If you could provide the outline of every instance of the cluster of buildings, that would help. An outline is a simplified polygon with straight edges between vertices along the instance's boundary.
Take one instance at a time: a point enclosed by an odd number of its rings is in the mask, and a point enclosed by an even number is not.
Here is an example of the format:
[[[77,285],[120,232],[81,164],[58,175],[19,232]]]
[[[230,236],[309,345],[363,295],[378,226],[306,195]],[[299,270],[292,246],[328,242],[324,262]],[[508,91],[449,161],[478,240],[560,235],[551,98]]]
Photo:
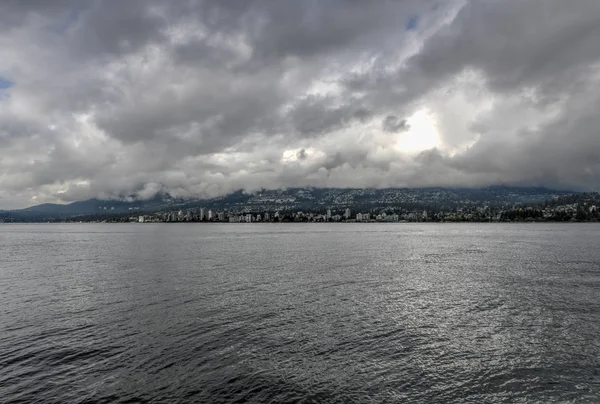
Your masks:
[[[204,208],[156,213],[129,217],[129,221],[142,223],[157,222],[218,222],[241,223],[270,222],[387,222],[410,221],[428,221],[428,211],[399,213],[385,212],[374,213],[370,212],[362,212],[354,213],[348,208],[334,214],[330,208],[325,213],[305,212],[301,211],[293,212],[284,212],[280,211],[259,213],[216,211]]]
[[[368,212],[353,212],[350,208],[334,211],[328,209],[324,212],[283,211],[267,212],[255,212],[217,211],[205,208],[180,210],[129,217],[129,221],[142,223],[151,222],[211,222],[246,223],[269,222],[417,222],[494,221],[577,221],[600,220],[599,211],[596,205],[574,203],[563,205],[531,207],[491,208],[486,206],[469,208],[460,208],[450,211],[424,211],[393,209],[372,210]]]
[[[599,210],[596,204],[584,203],[568,203],[566,204],[559,204],[541,207],[528,207],[508,210],[503,212],[500,219],[510,221],[520,220],[531,221],[597,221],[600,219]]]

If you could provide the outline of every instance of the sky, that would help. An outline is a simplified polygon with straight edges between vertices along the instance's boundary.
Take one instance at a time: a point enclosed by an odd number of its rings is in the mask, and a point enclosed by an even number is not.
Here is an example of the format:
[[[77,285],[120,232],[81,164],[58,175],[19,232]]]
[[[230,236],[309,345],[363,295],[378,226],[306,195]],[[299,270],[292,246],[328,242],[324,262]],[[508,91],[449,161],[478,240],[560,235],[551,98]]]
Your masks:
[[[505,184],[579,190],[600,189],[600,0],[430,0],[362,1],[358,0],[298,1],[153,1],[5,0],[0,3],[0,209],[13,209],[47,202],[64,203],[92,198],[149,198],[162,191],[177,197],[213,197],[241,189],[248,192],[291,187],[477,187]]]

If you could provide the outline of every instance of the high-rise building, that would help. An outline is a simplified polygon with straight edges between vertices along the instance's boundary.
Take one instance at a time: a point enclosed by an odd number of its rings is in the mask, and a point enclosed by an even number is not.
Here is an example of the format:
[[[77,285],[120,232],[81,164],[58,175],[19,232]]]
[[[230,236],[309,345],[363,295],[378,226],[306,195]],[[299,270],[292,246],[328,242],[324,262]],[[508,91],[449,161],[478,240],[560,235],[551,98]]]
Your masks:
[[[350,219],[351,215],[351,210],[348,208],[345,210],[344,217],[346,220]]]
[[[265,212],[264,215],[264,221],[267,222],[271,220],[270,215],[270,213],[269,212]]]
[[[326,220],[329,221],[331,219],[332,215],[331,211],[329,208],[326,213]]]
[[[362,221],[363,219],[363,215],[361,213],[357,213],[356,216],[356,221]]]
[[[206,218],[206,212],[205,208],[201,208],[200,210],[199,219],[201,221],[205,220]]]
[[[212,210],[208,210],[208,219],[209,221],[214,219],[214,215]]]

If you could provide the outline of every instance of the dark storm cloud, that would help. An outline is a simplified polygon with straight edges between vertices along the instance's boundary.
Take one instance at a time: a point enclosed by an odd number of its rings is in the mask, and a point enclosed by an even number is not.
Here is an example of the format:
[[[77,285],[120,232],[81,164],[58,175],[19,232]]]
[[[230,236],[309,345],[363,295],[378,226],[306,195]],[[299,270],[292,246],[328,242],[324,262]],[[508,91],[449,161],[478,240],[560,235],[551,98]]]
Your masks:
[[[597,133],[600,98],[594,90],[600,82],[600,3],[594,0],[504,1],[495,0],[430,2],[418,0],[367,2],[350,0],[318,1],[185,1],[168,3],[156,1],[50,1],[38,2],[8,1],[0,2],[0,81],[10,83],[0,87],[0,194],[3,206],[18,206],[46,200],[134,196],[146,198],[161,190],[183,196],[217,195],[241,188],[304,186],[475,186],[503,183],[547,185],[588,189],[600,186],[600,138]]]
[[[4,30],[9,30],[28,22],[28,20],[42,16],[58,20],[71,13],[71,11],[77,8],[77,0],[50,0],[37,2],[31,1],[10,0],[0,1],[0,21]]]
[[[305,149],[301,149],[297,154],[297,158],[300,160],[305,160],[307,158],[307,154]]]
[[[119,54],[134,52],[149,43],[155,43],[164,40],[164,35],[162,31],[168,24],[166,18],[157,13],[152,11],[151,4],[142,0],[127,0],[118,4],[118,6],[111,6],[102,1],[87,2],[81,2],[79,10],[75,9],[70,19],[67,23],[66,31],[71,51],[79,57],[114,57]]]
[[[372,115],[370,111],[359,103],[360,101],[351,99],[346,101],[346,105],[334,106],[338,103],[328,97],[309,97],[299,101],[288,114],[293,130],[301,135],[311,136],[324,134],[341,128],[355,121],[363,122],[369,119]]]
[[[391,132],[396,132],[405,131],[411,128],[406,119],[401,119],[393,115],[389,115],[383,120],[382,125],[384,131]]]
[[[485,72],[490,85],[496,90],[512,90],[521,86],[538,85],[552,85],[551,80],[568,88],[572,81],[569,76],[597,61],[600,50],[600,44],[597,40],[600,36],[600,3],[592,0],[579,0],[572,2],[550,1],[542,3],[530,0],[505,2],[495,1],[469,2],[458,14],[453,22],[428,41],[422,50],[409,61],[410,68],[419,74],[436,81],[457,73],[466,68],[479,69]]]

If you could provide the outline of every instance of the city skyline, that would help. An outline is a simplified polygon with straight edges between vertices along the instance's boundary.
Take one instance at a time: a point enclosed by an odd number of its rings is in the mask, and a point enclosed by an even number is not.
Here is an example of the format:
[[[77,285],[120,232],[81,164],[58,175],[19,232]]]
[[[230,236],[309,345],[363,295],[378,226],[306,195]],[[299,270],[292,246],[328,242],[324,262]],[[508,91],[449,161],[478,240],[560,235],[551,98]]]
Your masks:
[[[298,189],[286,191],[266,191],[252,195],[234,194],[224,198],[191,201],[157,198],[150,204],[144,205],[134,201],[129,202],[92,200],[71,205],[42,205],[29,209],[13,211],[0,211],[0,222],[141,222],[215,222],[240,223],[273,222],[432,222],[458,221],[489,222],[514,221],[597,221],[600,202],[600,193],[573,193],[535,188],[528,189],[518,188],[495,187],[486,189],[473,190],[459,189],[404,189],[370,190]]]

